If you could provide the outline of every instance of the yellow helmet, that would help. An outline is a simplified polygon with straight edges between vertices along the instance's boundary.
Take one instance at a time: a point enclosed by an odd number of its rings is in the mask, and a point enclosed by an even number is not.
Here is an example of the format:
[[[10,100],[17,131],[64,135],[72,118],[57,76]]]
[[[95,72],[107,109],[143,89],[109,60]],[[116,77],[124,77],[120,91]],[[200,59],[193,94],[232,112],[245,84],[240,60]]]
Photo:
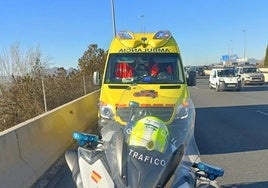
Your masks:
[[[151,116],[148,116],[141,119],[135,123],[133,127],[130,135],[128,140],[128,144],[134,146],[139,146],[146,147],[148,151],[149,150],[154,150],[158,151],[162,153],[165,152],[166,147],[169,135],[169,131],[168,131],[167,127],[163,121],[155,117]]]

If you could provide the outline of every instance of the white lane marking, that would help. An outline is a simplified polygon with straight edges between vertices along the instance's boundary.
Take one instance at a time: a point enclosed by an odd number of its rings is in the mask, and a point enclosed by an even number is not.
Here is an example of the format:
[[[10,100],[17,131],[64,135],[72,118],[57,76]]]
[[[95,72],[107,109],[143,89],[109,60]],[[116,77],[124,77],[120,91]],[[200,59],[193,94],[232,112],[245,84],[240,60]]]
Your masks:
[[[256,110],[256,112],[263,115],[268,117],[268,113],[258,110]]]

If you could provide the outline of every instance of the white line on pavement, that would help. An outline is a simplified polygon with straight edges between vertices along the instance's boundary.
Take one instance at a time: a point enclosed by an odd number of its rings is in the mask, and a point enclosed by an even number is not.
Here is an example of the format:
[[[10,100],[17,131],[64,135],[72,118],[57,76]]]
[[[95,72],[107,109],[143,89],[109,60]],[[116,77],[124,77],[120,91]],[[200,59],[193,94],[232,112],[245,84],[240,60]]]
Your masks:
[[[256,112],[263,115],[268,117],[268,113],[258,110],[256,110]]]

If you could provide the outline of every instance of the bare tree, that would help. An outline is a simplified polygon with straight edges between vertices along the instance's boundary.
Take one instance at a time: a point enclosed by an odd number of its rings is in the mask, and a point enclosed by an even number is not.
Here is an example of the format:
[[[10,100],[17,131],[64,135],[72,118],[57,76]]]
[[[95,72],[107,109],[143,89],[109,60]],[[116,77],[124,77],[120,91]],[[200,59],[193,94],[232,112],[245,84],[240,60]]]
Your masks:
[[[18,42],[10,46],[10,51],[3,49],[3,54],[0,54],[0,76],[3,77],[11,78],[12,74],[14,76],[24,76],[33,72],[36,65],[37,60],[41,61],[42,63],[42,68],[44,68],[48,66],[48,61],[51,59],[47,57],[42,59],[41,58],[41,52],[39,46],[38,46],[34,48],[30,48],[26,51],[23,51],[20,47],[19,43]]]

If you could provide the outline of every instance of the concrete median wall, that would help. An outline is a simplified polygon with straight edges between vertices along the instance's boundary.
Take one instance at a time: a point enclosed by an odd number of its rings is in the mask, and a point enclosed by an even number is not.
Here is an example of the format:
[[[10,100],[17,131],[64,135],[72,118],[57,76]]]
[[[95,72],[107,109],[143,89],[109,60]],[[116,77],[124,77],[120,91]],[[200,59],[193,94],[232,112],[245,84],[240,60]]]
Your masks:
[[[72,145],[74,141],[72,138],[72,132],[76,130],[81,131],[88,129],[95,129],[92,126],[96,125],[97,121],[97,104],[99,97],[99,90],[86,96],[41,115],[18,125],[0,133],[0,145],[1,149],[0,154],[0,187],[7,188],[27,188],[37,181],[50,166]]]

